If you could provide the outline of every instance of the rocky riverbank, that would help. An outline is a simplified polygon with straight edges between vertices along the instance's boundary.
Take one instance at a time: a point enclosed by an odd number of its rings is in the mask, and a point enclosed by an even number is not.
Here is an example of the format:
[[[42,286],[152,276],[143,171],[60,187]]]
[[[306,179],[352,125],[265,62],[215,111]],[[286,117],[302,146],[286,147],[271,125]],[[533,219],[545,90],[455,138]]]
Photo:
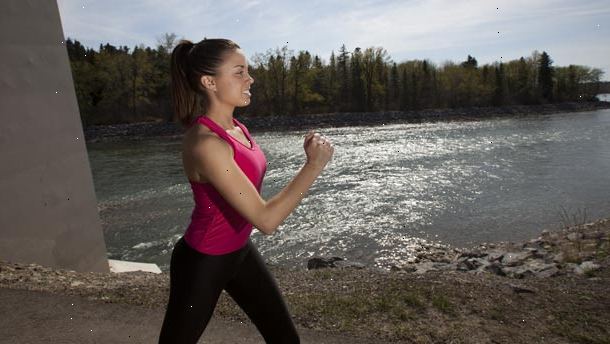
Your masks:
[[[269,265],[277,280],[296,322],[304,327],[365,337],[383,338],[392,343],[429,343],[433,342],[470,343],[610,343],[610,218],[593,222],[555,231],[542,231],[539,237],[520,243],[487,243],[467,249],[454,249],[440,246],[423,247],[413,260],[390,271],[375,269],[333,258],[312,260],[309,270],[300,271]],[[43,290],[55,293],[77,295],[114,302],[158,307],[166,305],[169,289],[169,275],[143,272],[116,273],[84,273],[46,268],[35,264],[23,264],[0,261],[0,288]],[[224,291],[216,309],[217,314],[227,319],[249,321],[246,316]],[[326,262],[333,268],[320,268]]]
[[[476,274],[487,273],[518,279],[533,277],[540,278],[571,274],[592,274],[601,267],[597,262],[605,253],[610,252],[610,243],[608,232],[602,229],[607,227],[601,223],[586,224],[567,232],[551,232],[547,230],[543,230],[540,237],[519,244],[511,242],[487,243],[468,249],[451,248],[438,244],[424,244],[417,248],[414,257],[401,266],[392,266],[392,271],[405,271],[421,274],[431,271],[458,271]],[[362,263],[349,261],[341,257],[315,257],[308,260],[308,269],[335,267],[354,268],[360,269],[365,267]]]
[[[237,116],[240,121],[246,125],[251,132],[264,131],[299,130],[317,129],[329,127],[378,125],[383,123],[387,124],[404,123],[415,123],[436,121],[477,120],[489,118],[498,118],[583,111],[589,111],[610,108],[610,102],[601,102],[578,102],[538,105],[521,105],[497,107],[473,107],[450,109],[428,109],[413,111],[396,111],[349,113],[333,113],[289,116],[271,116],[259,117]],[[147,122],[141,123],[95,126],[86,127],[84,131],[86,142],[111,141],[128,139],[139,140],[148,137],[162,136],[177,137],[182,136],[182,129],[175,123]]]

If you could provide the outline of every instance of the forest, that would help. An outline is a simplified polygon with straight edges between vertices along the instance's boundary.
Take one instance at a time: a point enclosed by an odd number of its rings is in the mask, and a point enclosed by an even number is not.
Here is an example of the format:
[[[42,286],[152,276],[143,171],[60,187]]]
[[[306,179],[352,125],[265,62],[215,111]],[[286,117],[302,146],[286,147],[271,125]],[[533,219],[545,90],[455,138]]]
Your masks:
[[[468,55],[464,61],[447,61],[437,65],[426,59],[394,62],[383,47],[354,48],[351,52],[343,44],[336,53],[332,51],[328,61],[305,50],[295,53],[286,46],[255,53],[248,61],[250,73],[255,80],[251,88],[251,102],[247,107],[236,108],[234,114],[258,117],[271,115],[282,116],[344,112],[401,111],[435,108],[522,105],[595,100],[595,95],[608,88],[608,83],[599,82],[603,73],[600,69],[582,65],[554,66],[550,55],[546,52],[533,51],[530,56],[479,65],[475,57]],[[170,95],[170,56],[173,48],[179,41],[175,33],[164,33],[154,49],[140,44],[131,50],[126,46],[100,45],[97,51],[69,38],[66,43],[81,119],[83,126],[154,121],[172,122],[173,118]]]

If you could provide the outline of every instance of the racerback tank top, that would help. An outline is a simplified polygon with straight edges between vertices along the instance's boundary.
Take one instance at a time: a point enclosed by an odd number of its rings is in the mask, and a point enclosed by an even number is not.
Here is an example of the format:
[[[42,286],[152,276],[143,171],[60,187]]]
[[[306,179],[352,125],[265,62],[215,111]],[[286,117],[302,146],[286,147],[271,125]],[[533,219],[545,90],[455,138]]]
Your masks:
[[[187,244],[196,250],[205,254],[218,255],[229,253],[238,250],[246,245],[254,226],[249,222],[226,201],[210,182],[202,183],[189,180],[193,194],[195,205],[191,215],[191,221],[185,233],[184,238]],[[247,128],[234,117],[232,122],[239,126],[252,147],[248,147],[230,135],[219,125],[206,116],[201,116],[196,118],[191,125],[198,123],[205,125],[233,147],[235,161],[260,194],[263,178],[266,172],[267,161],[263,152],[251,136]]]

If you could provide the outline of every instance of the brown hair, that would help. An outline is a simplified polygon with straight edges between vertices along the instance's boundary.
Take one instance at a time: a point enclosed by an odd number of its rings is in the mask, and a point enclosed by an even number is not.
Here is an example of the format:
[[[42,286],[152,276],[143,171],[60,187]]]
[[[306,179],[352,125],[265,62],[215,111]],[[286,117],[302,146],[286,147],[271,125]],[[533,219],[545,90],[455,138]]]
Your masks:
[[[200,81],[203,75],[215,76],[227,53],[241,48],[236,43],[228,39],[205,39],[195,44],[188,40],[181,40],[174,48],[171,55],[171,96],[174,113],[173,119],[179,121],[183,128],[188,127],[197,115],[207,112],[210,102],[209,97]]]

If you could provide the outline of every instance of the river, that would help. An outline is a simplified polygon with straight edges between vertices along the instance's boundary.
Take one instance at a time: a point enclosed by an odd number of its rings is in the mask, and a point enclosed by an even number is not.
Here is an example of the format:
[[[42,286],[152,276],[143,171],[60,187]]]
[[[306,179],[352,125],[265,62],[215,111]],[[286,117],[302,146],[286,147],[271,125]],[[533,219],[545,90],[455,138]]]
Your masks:
[[[557,230],[567,224],[586,222],[610,216],[610,109],[596,111],[485,120],[327,128],[319,131],[332,140],[335,150],[333,158],[311,188],[309,194],[272,236],[264,236],[255,229],[250,237],[268,262],[302,270],[311,256],[340,256],[372,266],[386,268],[404,261],[423,242],[466,248],[483,242],[518,241],[537,237],[542,229]],[[180,138],[150,138],[142,141],[88,143],[87,146],[109,259],[156,263],[164,271],[168,271],[172,247],[187,227],[194,204],[189,183],[183,173],[180,157]],[[303,148],[303,131],[260,131],[251,133],[267,157],[268,165],[261,196],[267,200],[280,191],[295,175],[306,158]]]

